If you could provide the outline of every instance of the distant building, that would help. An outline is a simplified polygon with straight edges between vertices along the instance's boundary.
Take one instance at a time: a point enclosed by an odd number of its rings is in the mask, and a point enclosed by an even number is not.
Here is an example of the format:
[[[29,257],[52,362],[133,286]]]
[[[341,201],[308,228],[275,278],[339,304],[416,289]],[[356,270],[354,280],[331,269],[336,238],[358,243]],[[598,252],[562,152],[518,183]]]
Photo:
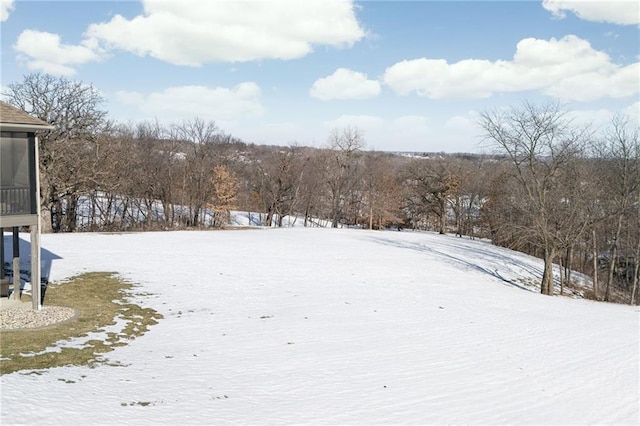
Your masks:
[[[33,303],[33,309],[41,309],[40,284],[40,222],[38,140],[35,132],[53,129],[47,123],[31,116],[7,103],[0,101],[0,236],[0,253],[2,261],[0,276],[3,286],[7,286],[8,280],[5,275],[4,254],[4,229],[11,229],[13,234],[13,292],[11,297],[20,299],[20,268],[18,243],[18,232],[21,227],[28,227],[31,234],[31,264],[30,269]]]

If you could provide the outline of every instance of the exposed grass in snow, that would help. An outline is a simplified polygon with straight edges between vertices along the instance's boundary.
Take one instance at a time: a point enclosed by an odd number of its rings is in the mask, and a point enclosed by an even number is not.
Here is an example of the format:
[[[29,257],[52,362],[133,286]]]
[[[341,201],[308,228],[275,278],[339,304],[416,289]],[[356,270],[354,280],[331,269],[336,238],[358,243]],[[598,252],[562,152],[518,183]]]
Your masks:
[[[133,285],[108,272],[97,272],[83,274],[70,279],[62,285],[51,285],[47,291],[46,298],[47,305],[66,306],[76,309],[80,314],[72,320],[44,328],[0,332],[0,375],[23,370],[37,370],[66,365],[92,365],[103,360],[102,355],[142,335],[163,316],[152,309],[141,307],[127,300]]]

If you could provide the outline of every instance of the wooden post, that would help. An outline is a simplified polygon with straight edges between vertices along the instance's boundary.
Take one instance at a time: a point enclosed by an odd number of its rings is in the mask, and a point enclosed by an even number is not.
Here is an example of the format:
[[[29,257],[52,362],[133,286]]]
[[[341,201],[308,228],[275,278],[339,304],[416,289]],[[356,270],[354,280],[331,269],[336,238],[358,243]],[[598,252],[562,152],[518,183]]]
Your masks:
[[[0,296],[8,296],[9,288],[9,279],[5,276],[4,253],[5,255],[4,246],[4,228],[0,228]]]
[[[41,299],[41,277],[40,254],[40,237],[39,226],[37,223],[31,226],[31,281],[32,305],[34,310],[39,310],[42,308]]]
[[[34,171],[35,185],[35,205],[37,217],[35,224],[31,226],[31,272],[32,298],[32,305],[33,309],[38,310],[42,309],[41,296],[41,245],[40,240],[41,220],[42,216],[41,212],[40,193],[39,148],[38,136],[35,136],[34,153],[34,161],[35,167]]]
[[[20,274],[19,233],[18,234],[19,228],[17,227],[13,227],[13,277],[12,281],[13,285],[13,292],[11,298],[15,300],[20,300],[20,294],[21,290],[20,285]]]
[[[4,259],[4,228],[0,228],[0,280],[4,279],[5,278]]]

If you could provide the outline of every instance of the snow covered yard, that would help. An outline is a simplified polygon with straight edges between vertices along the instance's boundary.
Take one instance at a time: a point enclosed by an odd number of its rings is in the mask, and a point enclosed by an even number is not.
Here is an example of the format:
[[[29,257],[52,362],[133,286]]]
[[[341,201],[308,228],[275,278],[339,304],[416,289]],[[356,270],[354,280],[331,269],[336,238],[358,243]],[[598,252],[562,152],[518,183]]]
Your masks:
[[[538,260],[480,242],[426,233],[292,228],[242,231],[42,235],[43,247],[61,258],[53,261],[51,278],[54,282],[85,271],[114,271],[141,285],[140,303],[158,310],[165,317],[144,336],[108,354],[109,361],[124,366],[69,367],[46,370],[35,374],[15,373],[1,377],[1,424],[368,424],[636,424],[640,423],[639,308],[537,294],[508,282],[540,276],[542,265]]]

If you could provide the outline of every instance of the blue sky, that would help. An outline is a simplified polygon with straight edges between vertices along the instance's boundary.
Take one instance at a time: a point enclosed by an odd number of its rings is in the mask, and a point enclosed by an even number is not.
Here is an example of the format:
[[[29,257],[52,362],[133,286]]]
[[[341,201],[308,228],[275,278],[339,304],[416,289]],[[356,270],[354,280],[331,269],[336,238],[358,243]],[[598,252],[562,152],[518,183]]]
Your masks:
[[[395,151],[481,152],[477,116],[482,111],[516,105],[525,100],[536,102],[561,102],[578,123],[592,123],[595,129],[605,125],[615,113],[624,113],[636,120],[640,112],[639,94],[640,12],[636,1],[449,1],[243,0],[123,1],[0,1],[2,14],[1,35],[1,85],[19,81],[25,73],[43,71],[92,84],[104,94],[110,117],[122,122],[155,119],[168,124],[195,117],[215,121],[221,129],[248,142],[284,145],[293,143],[323,147],[331,130],[349,125],[361,129],[368,149]]]

